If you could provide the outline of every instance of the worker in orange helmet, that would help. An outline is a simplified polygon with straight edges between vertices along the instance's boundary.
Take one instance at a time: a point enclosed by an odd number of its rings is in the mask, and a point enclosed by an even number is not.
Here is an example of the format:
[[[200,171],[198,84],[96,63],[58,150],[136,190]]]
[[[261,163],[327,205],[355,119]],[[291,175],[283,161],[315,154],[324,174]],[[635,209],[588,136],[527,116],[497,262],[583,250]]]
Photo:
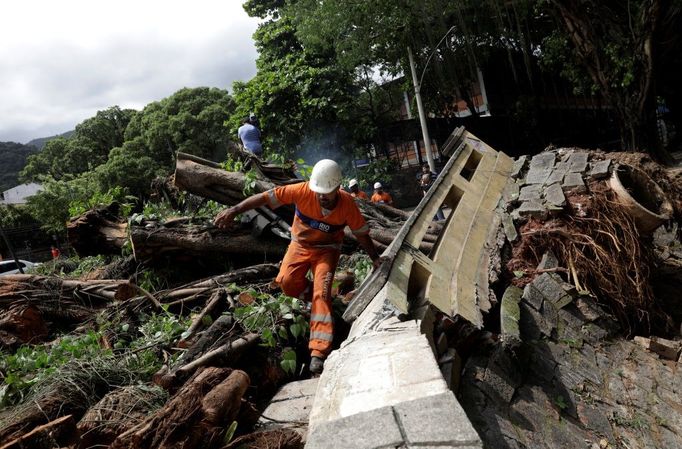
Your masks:
[[[359,189],[359,184],[357,180],[355,179],[351,179],[348,186],[349,188],[349,193],[355,198],[365,200],[369,200],[368,196],[364,191]]]
[[[390,194],[384,190],[382,184],[379,182],[374,182],[374,193],[371,198],[371,201],[375,203],[382,203],[387,204],[392,206],[393,202],[392,198]]]
[[[340,252],[345,226],[349,226],[361,246],[371,258],[375,267],[380,265],[380,257],[369,235],[369,228],[350,193],[340,190],[342,179],[341,169],[335,161],[324,159],[315,164],[309,182],[280,186],[263,193],[254,195],[234,206],[221,211],[213,222],[220,228],[228,228],[239,213],[267,205],[273,209],[286,204],[295,204],[295,215],[292,227],[292,240],[285,255],[278,275],[276,279],[285,294],[303,299],[309,298],[311,285],[306,276],[309,269],[313,274],[309,348],[311,352],[310,372],[317,374],[322,372],[325,359],[332,349],[333,329],[331,287]]]

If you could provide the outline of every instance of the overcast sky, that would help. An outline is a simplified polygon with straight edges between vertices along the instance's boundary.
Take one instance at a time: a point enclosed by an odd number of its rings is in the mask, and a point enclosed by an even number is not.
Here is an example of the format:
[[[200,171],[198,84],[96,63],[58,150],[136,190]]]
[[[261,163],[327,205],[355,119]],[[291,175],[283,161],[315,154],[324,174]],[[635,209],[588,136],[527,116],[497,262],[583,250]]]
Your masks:
[[[150,102],[162,99],[185,87],[211,86],[230,90],[234,80],[249,80],[255,73],[256,52],[252,38],[258,21],[247,16],[242,7],[242,0],[120,0],[116,1],[78,0],[0,0],[0,141],[27,142],[35,138],[55,135],[72,129],[80,122],[111,106],[140,109]]]

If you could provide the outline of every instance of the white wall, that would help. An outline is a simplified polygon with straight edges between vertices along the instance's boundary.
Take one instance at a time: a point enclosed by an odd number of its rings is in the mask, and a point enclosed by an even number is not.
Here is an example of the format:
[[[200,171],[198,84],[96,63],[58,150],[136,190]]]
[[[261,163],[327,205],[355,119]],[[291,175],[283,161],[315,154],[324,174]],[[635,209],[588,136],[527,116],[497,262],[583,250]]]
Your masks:
[[[32,196],[42,190],[42,185],[35,183],[30,183],[17,186],[7,190],[2,193],[2,199],[0,203],[5,204],[25,204],[28,197]]]

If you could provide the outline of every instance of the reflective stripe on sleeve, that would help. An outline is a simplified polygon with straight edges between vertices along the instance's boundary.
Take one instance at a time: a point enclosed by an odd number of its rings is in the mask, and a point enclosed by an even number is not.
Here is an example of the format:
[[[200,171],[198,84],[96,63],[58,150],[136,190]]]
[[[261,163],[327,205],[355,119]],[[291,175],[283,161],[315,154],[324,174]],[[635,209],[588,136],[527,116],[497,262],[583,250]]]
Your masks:
[[[332,317],[331,315],[321,314],[311,314],[310,321],[319,322],[324,322],[324,323],[328,322],[332,322]]]
[[[369,232],[369,228],[368,224],[365,224],[365,225],[360,228],[359,228],[356,230],[352,230],[352,233],[357,235],[358,234],[366,234]]]
[[[267,191],[268,196],[270,205],[270,207],[274,209],[279,207],[283,204],[277,199],[274,188]]]
[[[314,339],[326,341],[333,341],[333,335],[325,332],[317,331],[311,331],[310,336],[311,339]]]

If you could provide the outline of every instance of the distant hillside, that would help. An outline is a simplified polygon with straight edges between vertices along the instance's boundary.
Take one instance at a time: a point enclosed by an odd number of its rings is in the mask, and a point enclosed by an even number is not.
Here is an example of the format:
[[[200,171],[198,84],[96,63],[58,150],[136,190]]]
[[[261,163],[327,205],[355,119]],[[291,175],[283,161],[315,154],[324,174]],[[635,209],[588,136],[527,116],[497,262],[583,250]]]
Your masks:
[[[38,152],[37,148],[31,145],[25,145],[13,142],[0,142],[0,192],[15,186],[18,184],[18,174],[24,167],[28,156]]]
[[[35,146],[38,150],[42,150],[45,145],[48,141],[53,139],[59,137],[69,138],[74,133],[74,129],[61,134],[53,136],[34,139],[27,143],[27,145]]]

